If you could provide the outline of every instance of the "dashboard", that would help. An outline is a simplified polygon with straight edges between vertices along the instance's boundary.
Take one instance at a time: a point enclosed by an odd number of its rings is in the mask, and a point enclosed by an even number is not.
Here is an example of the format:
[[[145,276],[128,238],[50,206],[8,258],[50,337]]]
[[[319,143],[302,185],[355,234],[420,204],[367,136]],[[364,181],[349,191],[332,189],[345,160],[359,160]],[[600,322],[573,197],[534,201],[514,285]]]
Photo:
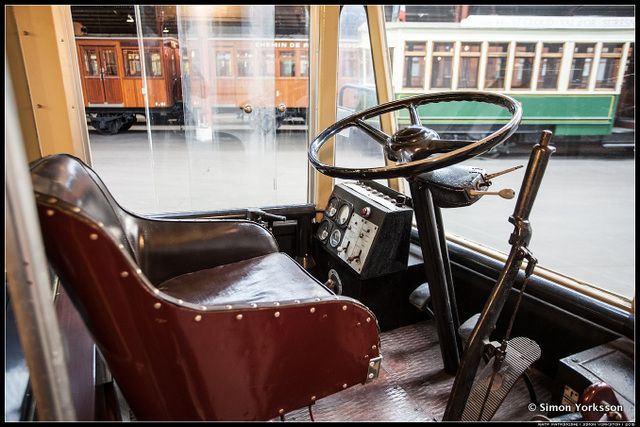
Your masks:
[[[335,186],[315,236],[325,250],[363,278],[374,277],[406,269],[407,263],[411,225],[413,211],[408,197],[373,181],[358,181],[356,182],[344,182]]]

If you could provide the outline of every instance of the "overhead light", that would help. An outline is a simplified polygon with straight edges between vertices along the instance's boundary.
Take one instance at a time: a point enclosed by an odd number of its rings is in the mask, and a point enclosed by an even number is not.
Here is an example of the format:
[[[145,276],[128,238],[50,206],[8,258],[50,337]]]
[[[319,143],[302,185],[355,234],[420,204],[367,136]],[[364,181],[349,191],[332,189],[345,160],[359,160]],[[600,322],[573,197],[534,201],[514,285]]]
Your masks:
[[[164,33],[169,33],[168,27],[167,29],[166,27],[161,31]]]
[[[129,14],[128,13],[127,18],[128,19],[125,21],[130,23],[135,22],[134,21],[133,17]]]

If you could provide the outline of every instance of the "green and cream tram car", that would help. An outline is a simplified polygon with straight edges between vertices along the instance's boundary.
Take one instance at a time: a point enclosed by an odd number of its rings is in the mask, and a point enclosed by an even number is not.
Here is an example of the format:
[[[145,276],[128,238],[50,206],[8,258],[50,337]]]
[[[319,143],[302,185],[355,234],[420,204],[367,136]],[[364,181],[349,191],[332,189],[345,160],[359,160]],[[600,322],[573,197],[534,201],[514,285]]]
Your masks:
[[[636,107],[626,82],[633,81],[633,8],[599,6],[592,17],[559,16],[468,15],[449,23],[406,22],[404,5],[390,23],[383,6],[341,5],[12,5],[5,8],[5,421],[415,421],[532,421],[546,424],[584,422],[635,423],[635,164],[630,154],[605,159],[556,152],[556,145],[617,134],[619,104]],[[523,154],[495,158],[491,152],[524,136]],[[289,111],[299,120],[264,126],[265,116]],[[574,8],[540,6],[544,12],[574,14]],[[173,109],[180,121],[161,116],[163,107]],[[468,6],[452,5],[456,17]],[[88,125],[86,113],[93,114],[95,130]]]

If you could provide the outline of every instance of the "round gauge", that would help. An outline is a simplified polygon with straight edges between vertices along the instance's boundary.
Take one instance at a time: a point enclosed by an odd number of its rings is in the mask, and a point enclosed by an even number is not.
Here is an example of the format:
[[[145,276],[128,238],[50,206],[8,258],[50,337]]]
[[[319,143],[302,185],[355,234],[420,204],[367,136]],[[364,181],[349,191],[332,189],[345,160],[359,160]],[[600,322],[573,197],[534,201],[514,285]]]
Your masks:
[[[332,247],[337,247],[341,240],[342,236],[341,232],[338,228],[331,233],[331,234],[329,242]]]
[[[318,229],[317,233],[317,237],[323,242],[326,241],[326,240],[329,235],[331,225],[329,221],[325,220],[326,221],[323,221]]]
[[[351,214],[351,207],[347,204],[343,204],[340,208],[337,215],[336,220],[338,224],[342,226],[346,224]]]
[[[338,207],[339,203],[338,199],[334,197],[329,202],[326,209],[325,208],[325,213],[327,217],[332,217],[336,214]]]

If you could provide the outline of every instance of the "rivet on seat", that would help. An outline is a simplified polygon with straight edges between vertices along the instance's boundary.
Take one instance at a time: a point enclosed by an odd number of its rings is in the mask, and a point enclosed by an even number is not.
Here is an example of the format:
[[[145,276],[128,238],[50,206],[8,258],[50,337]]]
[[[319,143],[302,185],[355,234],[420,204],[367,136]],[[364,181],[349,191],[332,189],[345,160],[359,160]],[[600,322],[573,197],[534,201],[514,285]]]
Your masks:
[[[373,379],[374,378],[374,374],[372,373],[371,372],[368,376],[369,379]]]
[[[372,347],[372,350],[376,350],[377,348],[377,346],[376,345],[372,345],[371,349]]]
[[[280,312],[277,311],[274,313],[274,317],[278,318],[279,316],[280,318]]]
[[[300,303],[300,300],[295,300],[295,303],[298,304]]]
[[[369,323],[370,323],[371,319],[370,317],[367,317],[366,322]]]
[[[105,227],[104,226],[104,224],[102,222],[98,222],[98,226],[101,228]]]
[[[279,409],[278,413],[279,411],[279,414],[284,414],[284,409]]]
[[[236,317],[237,320],[242,320],[243,316],[242,314],[237,314]]]
[[[57,203],[57,199],[53,197],[52,197],[48,199],[47,202],[52,203],[52,204]]]
[[[142,272],[142,270],[138,268],[138,269],[135,270],[136,274],[140,275]]]
[[[226,308],[230,310],[231,308],[232,310],[232,305],[226,305]]]
[[[343,311],[346,311],[347,309],[347,305],[343,305],[342,308]]]
[[[160,290],[156,288],[152,291],[156,294],[156,295],[160,293]]]
[[[345,382],[342,386],[343,389],[346,389],[347,388],[347,384]]]
[[[194,319],[196,322],[200,322],[202,318],[202,316],[200,315],[196,315]]]
[[[120,274],[121,277],[124,278],[128,277],[129,275],[130,274],[126,271],[122,271]]]
[[[47,216],[53,216],[55,212],[53,211],[55,210],[49,209],[46,212]]]
[[[98,239],[98,235],[94,233],[91,233],[89,236],[90,239],[92,240],[96,240]]]
[[[259,306],[255,303],[252,303],[251,306],[252,308],[256,308]]]
[[[184,301],[180,299],[177,300],[178,304],[182,305]]]
[[[320,301],[320,298],[315,298],[315,301]]]
[[[276,306],[279,306],[281,304],[278,302],[274,302],[275,307]]]
[[[316,400],[316,396],[312,396],[311,399],[311,401],[315,402]]]
[[[118,244],[118,248],[120,249],[124,249],[124,245],[120,244]]]
[[[373,362],[370,362],[369,366],[374,367],[375,366],[375,362],[371,361]]]
[[[311,307],[310,309],[310,313],[314,313],[316,309],[314,308],[316,307]]]
[[[156,309],[160,309],[161,305],[162,304],[158,302],[154,304],[154,308]]]
[[[362,325],[360,324],[362,323],[358,322],[356,323],[356,327],[358,327]]]
[[[82,210],[78,207],[73,207],[72,210],[73,212],[77,213],[81,211]]]
[[[207,310],[207,307],[205,306],[201,306],[200,309],[203,310]]]

